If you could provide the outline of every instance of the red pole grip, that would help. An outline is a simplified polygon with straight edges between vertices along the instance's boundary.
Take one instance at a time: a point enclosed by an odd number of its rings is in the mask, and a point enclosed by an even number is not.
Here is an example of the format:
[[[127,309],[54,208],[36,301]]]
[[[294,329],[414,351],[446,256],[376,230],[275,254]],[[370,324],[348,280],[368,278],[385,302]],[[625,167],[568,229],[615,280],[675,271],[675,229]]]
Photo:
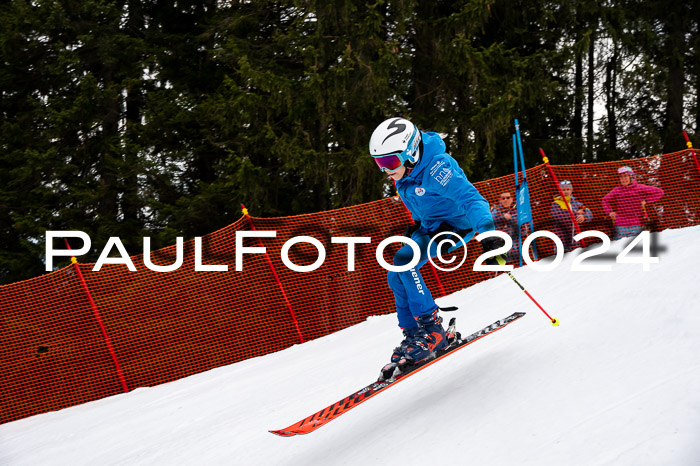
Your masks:
[[[686,144],[688,148],[689,149],[694,161],[694,163],[699,174],[700,174],[700,164],[697,158],[696,154],[696,150],[693,149],[692,143],[689,139],[685,130],[683,130],[683,134],[686,141]]]
[[[683,135],[685,139],[687,147],[690,148],[692,148],[692,143],[689,139],[685,130],[683,130]]]

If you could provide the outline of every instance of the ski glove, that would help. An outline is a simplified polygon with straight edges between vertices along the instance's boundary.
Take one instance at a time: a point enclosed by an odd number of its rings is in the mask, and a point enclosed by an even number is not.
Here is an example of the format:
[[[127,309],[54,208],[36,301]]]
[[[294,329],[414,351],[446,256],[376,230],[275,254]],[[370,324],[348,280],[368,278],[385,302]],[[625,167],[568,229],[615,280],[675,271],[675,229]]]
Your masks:
[[[435,238],[439,233],[448,232],[454,233],[464,240],[465,242],[472,238],[471,237],[472,229],[462,230],[456,230],[453,226],[448,223],[442,222],[436,229],[428,232],[428,234],[431,238]],[[452,235],[443,235],[435,241],[439,242],[448,239],[457,242],[457,246],[451,246],[449,242],[446,241],[440,244],[440,256],[444,256],[449,253],[452,252],[462,245],[461,241]]]
[[[416,232],[421,226],[421,221],[417,219],[412,225],[408,225],[405,230],[403,234],[403,236],[410,238],[411,238],[412,234]]]
[[[481,241],[482,249],[484,253],[495,250],[505,245],[505,241],[499,237],[489,237]],[[505,254],[501,254],[490,257],[484,261],[485,264],[490,265],[499,265],[498,257],[502,258],[504,262],[508,259]]]

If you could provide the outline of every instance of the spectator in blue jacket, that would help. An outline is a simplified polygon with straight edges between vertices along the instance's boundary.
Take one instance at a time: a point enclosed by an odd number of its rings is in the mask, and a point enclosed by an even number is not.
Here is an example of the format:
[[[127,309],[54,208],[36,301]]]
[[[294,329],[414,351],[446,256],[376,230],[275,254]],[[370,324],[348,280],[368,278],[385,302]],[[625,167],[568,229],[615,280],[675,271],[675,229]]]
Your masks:
[[[415,223],[407,228],[405,234],[417,243],[420,249],[420,260],[414,268],[403,272],[388,272],[388,283],[394,295],[399,325],[403,330],[405,338],[392,354],[391,362],[383,368],[381,377],[387,378],[403,365],[418,362],[431,357],[448,344],[436,304],[420,273],[420,268],[431,258],[438,254],[437,248],[442,237],[431,243],[431,239],[442,232],[455,232],[464,238],[465,244],[477,232],[494,231],[494,223],[487,202],[469,181],[455,160],[446,153],[445,143],[437,133],[420,131],[411,121],[401,118],[391,118],[380,124],[372,134],[369,146],[370,154],[382,171],[395,181],[399,195],[410,212]],[[394,255],[393,264],[399,266],[408,265],[413,257],[413,249],[406,244]],[[501,239],[492,237],[481,242],[484,251],[495,250],[503,244]],[[439,255],[444,256],[446,251],[441,251]]]
[[[554,197],[554,201],[551,206],[551,213],[554,223],[554,233],[562,240],[564,247],[566,253],[579,246],[579,242],[574,242],[573,237],[577,234],[569,210],[569,205],[577,223],[580,225],[591,221],[593,217],[592,212],[573,196],[573,185],[569,180],[565,180],[560,183],[560,187],[564,196],[558,195]],[[581,231],[586,230],[580,226]]]

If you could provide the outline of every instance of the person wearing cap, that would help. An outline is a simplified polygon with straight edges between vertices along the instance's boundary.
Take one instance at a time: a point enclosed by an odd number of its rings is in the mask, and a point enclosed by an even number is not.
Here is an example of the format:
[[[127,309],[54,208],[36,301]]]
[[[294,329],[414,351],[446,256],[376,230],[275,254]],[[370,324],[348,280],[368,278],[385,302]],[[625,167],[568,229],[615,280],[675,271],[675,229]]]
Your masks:
[[[517,260],[518,242],[517,232],[518,228],[518,222],[517,211],[513,196],[510,191],[506,191],[499,194],[498,203],[491,208],[491,213],[493,217],[495,225],[495,229],[507,233],[513,241],[513,245],[507,255],[507,263]],[[520,227],[524,235],[529,234],[529,224],[525,224]]]
[[[407,228],[404,236],[410,237],[418,246],[420,255],[417,265],[409,270],[387,272],[388,284],[394,295],[399,326],[403,330],[404,340],[394,349],[389,362],[381,369],[380,380],[389,379],[397,369],[431,358],[447,345],[449,336],[443,327],[438,307],[419,270],[431,257],[442,256],[451,251],[437,251],[442,238],[436,236],[441,233],[456,233],[467,242],[477,232],[481,233],[494,230],[494,224],[488,203],[468,179],[454,158],[447,154],[444,140],[436,132],[423,132],[407,119],[395,117],[385,120],[374,130],[369,143],[369,152],[377,166],[395,183],[398,194],[412,216],[414,223]],[[393,259],[393,266],[404,266],[412,262],[414,250],[407,244],[398,250]],[[505,244],[501,238],[491,237],[480,242],[484,251],[491,251]],[[493,264],[498,259],[494,257],[484,262]],[[460,247],[457,238],[453,238],[456,244],[453,248]]]
[[[574,215],[575,221],[579,224],[590,222],[593,217],[592,212],[573,196],[573,184],[568,180],[564,180],[560,182],[560,187],[563,197],[560,195],[555,196],[550,211],[554,223],[553,232],[562,240],[564,247],[566,253],[577,247],[579,243],[574,241],[573,238],[577,233],[569,211],[569,206]]]
[[[614,223],[614,240],[630,236],[635,236],[642,231],[642,223],[646,204],[656,202],[665,194],[661,188],[645,185],[637,182],[635,173],[630,167],[624,166],[617,169],[620,185],[612,189],[603,199],[602,203],[605,213]]]

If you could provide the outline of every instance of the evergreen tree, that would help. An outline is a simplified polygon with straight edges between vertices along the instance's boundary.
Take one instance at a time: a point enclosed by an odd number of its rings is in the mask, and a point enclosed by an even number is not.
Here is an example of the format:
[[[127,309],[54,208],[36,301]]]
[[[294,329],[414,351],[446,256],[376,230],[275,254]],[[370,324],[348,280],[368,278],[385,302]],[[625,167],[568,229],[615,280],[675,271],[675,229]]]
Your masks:
[[[130,253],[141,252],[141,237],[152,236],[155,248],[173,243],[176,236],[202,235],[238,220],[242,202],[257,216],[291,215],[352,205],[381,198],[393,190],[366,152],[373,127],[389,116],[406,116],[423,129],[444,134],[449,149],[473,181],[512,173],[513,119],[520,120],[527,168],[541,162],[536,148],[543,147],[555,163],[590,162],[648,155],[682,148],[681,129],[700,125],[698,42],[699,9],[695,4],[651,0],[547,1],[491,0],[377,2],[297,0],[232,1],[192,0],[173,2],[138,0],[16,0],[0,4],[0,205],[0,282],[9,282],[42,274],[45,230],[83,230],[91,236],[95,249],[84,260],[94,260],[109,236],[120,236]]]

